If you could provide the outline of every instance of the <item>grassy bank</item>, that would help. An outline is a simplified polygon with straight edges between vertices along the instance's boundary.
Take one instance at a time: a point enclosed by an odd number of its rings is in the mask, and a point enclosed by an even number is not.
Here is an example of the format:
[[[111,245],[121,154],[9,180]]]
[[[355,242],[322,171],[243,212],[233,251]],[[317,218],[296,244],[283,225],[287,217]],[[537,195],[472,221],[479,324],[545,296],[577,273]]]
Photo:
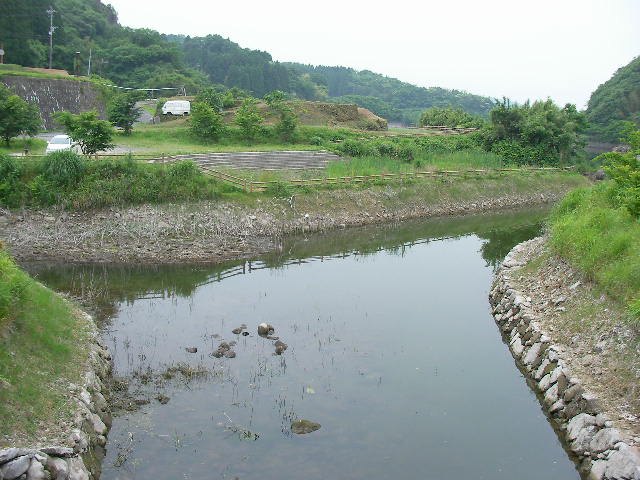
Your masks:
[[[70,304],[54,293],[36,282],[16,266],[5,251],[0,250],[0,446],[8,446],[10,439],[13,446],[24,445],[43,440],[40,430],[44,427],[50,428],[49,435],[55,435],[54,425],[69,415],[70,409],[68,393],[70,383],[78,383],[87,360],[87,351],[90,331],[87,323]]]
[[[599,286],[607,295],[628,306],[635,319],[636,324],[640,326],[640,222],[625,208],[615,206],[616,187],[610,183],[604,183],[595,188],[579,189],[570,193],[555,210],[550,220],[551,244],[554,251],[577,267]]]
[[[8,207],[59,205],[70,209],[79,210],[117,205],[189,201],[218,198],[227,187],[219,184],[212,178],[203,174],[193,162],[179,162],[168,165],[142,163],[128,158],[89,160],[69,152],[60,152],[41,159],[26,162],[0,154],[0,205]]]

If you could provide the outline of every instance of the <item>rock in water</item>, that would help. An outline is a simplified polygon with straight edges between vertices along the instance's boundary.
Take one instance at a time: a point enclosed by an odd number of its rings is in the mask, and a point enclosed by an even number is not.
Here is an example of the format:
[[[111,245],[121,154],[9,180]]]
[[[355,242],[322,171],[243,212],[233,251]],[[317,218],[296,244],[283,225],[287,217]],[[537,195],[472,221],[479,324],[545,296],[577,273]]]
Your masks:
[[[224,355],[225,351],[219,349],[211,353],[211,357],[212,356],[216,358],[220,358]]]
[[[230,349],[230,345],[226,342],[221,342],[218,348],[218,350],[223,351],[223,352],[228,350]]]
[[[322,426],[318,423],[317,423],[303,419],[295,421],[291,423],[291,431],[296,434],[305,434],[313,432],[319,429]]]
[[[248,336],[249,334],[249,332],[245,331],[243,331],[242,334],[244,336]]]
[[[277,340],[274,344],[277,349],[279,347],[283,349],[281,350],[286,350],[288,347],[285,343],[280,340]]]
[[[236,328],[232,330],[232,333],[235,334],[241,334],[243,329],[241,328]]]
[[[165,404],[169,402],[170,398],[168,396],[161,394],[156,397],[155,397],[161,404]]]
[[[269,324],[265,323],[262,323],[258,325],[258,334],[262,336],[266,336],[271,334],[275,331],[273,326]]]
[[[236,353],[232,350],[228,350],[224,352],[224,357],[229,358],[234,358],[236,357]]]
[[[198,350],[197,347],[186,347],[185,350],[189,353],[197,353]]]

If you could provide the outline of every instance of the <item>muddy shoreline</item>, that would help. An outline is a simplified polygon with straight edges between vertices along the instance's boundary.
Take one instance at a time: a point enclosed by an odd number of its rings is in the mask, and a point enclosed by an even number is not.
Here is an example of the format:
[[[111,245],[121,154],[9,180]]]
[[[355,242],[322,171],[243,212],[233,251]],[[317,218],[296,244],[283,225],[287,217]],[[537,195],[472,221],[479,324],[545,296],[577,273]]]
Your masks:
[[[328,195],[288,199],[257,199],[253,205],[225,202],[204,202],[181,204],[147,205],[78,213],[49,209],[11,211],[0,217],[0,238],[18,262],[61,261],[73,263],[216,263],[253,257],[280,249],[283,236],[294,234],[321,232],[348,227],[397,222],[410,219],[488,212],[512,208],[550,204],[562,197],[572,186],[567,185],[536,193],[507,193],[497,196],[491,192],[473,199],[456,201],[446,200],[431,202],[426,201],[388,202],[388,192],[335,191]]]

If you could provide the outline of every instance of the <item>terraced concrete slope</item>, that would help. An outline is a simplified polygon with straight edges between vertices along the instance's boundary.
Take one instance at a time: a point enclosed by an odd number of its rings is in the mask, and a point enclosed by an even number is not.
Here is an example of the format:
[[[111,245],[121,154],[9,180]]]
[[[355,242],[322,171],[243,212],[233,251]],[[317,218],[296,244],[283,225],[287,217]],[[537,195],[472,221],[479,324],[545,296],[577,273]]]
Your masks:
[[[271,151],[267,152],[243,152],[221,153],[211,153],[178,155],[173,158],[177,160],[192,160],[202,167],[208,168],[253,169],[267,170],[274,169],[324,169],[329,162],[340,160],[341,156],[325,151]]]

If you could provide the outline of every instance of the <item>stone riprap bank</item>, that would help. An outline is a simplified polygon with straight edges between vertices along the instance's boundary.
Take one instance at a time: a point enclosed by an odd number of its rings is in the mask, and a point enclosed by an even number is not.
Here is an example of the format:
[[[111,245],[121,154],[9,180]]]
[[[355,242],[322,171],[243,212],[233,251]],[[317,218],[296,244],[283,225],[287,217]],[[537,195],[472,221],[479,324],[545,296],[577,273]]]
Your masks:
[[[60,129],[59,125],[55,124],[52,115],[57,112],[66,111],[76,114],[91,110],[96,110],[101,118],[105,118],[106,104],[103,93],[100,87],[91,82],[72,79],[63,79],[10,75],[0,76],[0,81],[10,88],[13,92],[22,98],[37,105],[40,109],[43,128],[47,130]]]
[[[111,412],[104,395],[104,383],[112,368],[111,356],[98,337],[97,329],[95,329],[89,357],[88,368],[84,376],[83,385],[69,385],[70,394],[73,398],[76,408],[72,426],[69,430],[65,445],[39,446],[31,448],[12,448],[0,449],[0,480],[44,480],[48,479],[59,480],[86,480],[100,478],[101,464],[105,454],[106,437],[112,421]],[[94,321],[84,313],[92,325]]]
[[[540,395],[543,406],[561,432],[568,447],[578,460],[581,473],[589,480],[640,480],[640,450],[621,430],[617,429],[604,413],[602,405],[598,398],[587,391],[578,378],[573,375],[561,351],[545,333],[531,307],[532,299],[515,289],[513,279],[518,271],[526,262],[526,252],[539,246],[544,240],[537,238],[514,247],[505,260],[495,279],[490,295],[490,300],[495,320],[502,332],[511,352],[532,386]]]

